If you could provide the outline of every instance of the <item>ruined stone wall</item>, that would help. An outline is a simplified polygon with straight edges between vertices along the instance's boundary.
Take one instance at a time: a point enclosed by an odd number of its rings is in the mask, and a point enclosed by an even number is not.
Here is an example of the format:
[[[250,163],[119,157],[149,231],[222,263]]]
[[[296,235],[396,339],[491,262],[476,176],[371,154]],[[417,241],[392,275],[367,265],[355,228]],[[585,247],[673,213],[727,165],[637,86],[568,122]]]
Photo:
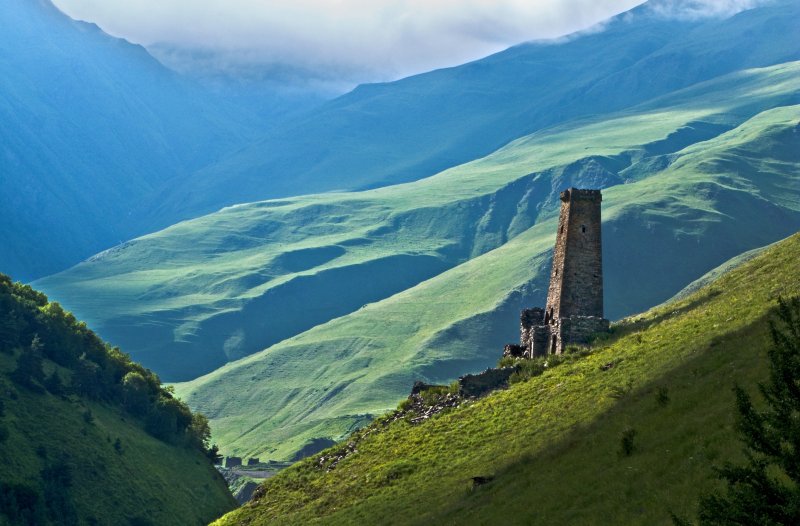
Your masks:
[[[487,393],[498,389],[507,387],[510,376],[515,372],[515,368],[510,367],[506,368],[491,368],[477,374],[468,374],[459,378],[459,395],[463,397],[479,397]]]
[[[577,315],[603,317],[602,243],[601,236],[601,193],[597,190],[568,189],[561,194],[562,202],[546,309],[545,319],[547,324],[555,319]]]
[[[544,322],[544,309],[540,308],[524,309],[520,316],[520,342],[521,346],[529,349],[532,344],[532,333],[534,328],[543,324]]]
[[[540,325],[531,329],[531,343],[527,357],[542,356],[551,352],[551,343],[552,325]]]
[[[588,344],[592,337],[599,333],[608,331],[610,324],[608,320],[602,318],[590,316],[573,316],[573,317],[561,319],[560,328],[560,339],[564,342],[562,347],[558,352],[563,352],[563,348],[570,344]]]
[[[225,458],[224,467],[228,468],[237,467],[242,465],[242,458],[240,457],[230,456]]]

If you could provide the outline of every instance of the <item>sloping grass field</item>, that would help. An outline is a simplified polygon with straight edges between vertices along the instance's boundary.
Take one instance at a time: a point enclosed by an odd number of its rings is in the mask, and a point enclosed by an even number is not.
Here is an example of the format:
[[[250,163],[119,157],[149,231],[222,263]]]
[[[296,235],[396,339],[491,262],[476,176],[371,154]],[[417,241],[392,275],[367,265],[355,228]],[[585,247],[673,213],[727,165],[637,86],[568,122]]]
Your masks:
[[[733,428],[735,411],[732,387],[735,381],[752,391],[756,382],[766,376],[767,319],[779,296],[791,297],[800,294],[800,235],[794,235],[683,299],[656,308],[616,324],[610,336],[595,343],[589,356],[570,361],[526,381],[413,426],[402,419],[366,435],[357,444],[357,450],[327,472],[315,458],[307,459],[264,483],[261,497],[214,524],[354,524],[670,524],[670,512],[692,517],[698,494],[716,487],[711,465],[739,456],[740,446]],[[621,453],[621,439],[626,430],[635,430],[631,455]],[[488,484],[472,489],[472,477],[494,477]]]
[[[517,340],[518,313],[521,306],[543,304],[555,220],[545,220],[501,247],[401,293],[320,326],[186,384],[178,384],[177,393],[212,419],[215,436],[226,449],[285,459],[315,437],[341,437],[354,427],[395,405],[396,400],[406,395],[415,380],[444,384],[463,373],[480,370],[493,363],[503,343]],[[775,178],[777,186],[797,193],[797,150],[792,146],[795,126],[800,118],[797,106],[772,110],[682,156],[656,178],[611,188],[605,191],[604,226],[606,290],[609,295],[635,289],[640,296],[650,293],[653,304],[663,300],[653,290],[652,281],[668,282],[674,292],[695,278],[691,269],[710,269],[719,264],[721,253],[730,258],[756,245],[770,243],[775,235],[785,236],[800,228],[799,211],[771,204],[769,197],[755,189],[752,180]],[[736,152],[736,164],[728,164],[732,152]]]

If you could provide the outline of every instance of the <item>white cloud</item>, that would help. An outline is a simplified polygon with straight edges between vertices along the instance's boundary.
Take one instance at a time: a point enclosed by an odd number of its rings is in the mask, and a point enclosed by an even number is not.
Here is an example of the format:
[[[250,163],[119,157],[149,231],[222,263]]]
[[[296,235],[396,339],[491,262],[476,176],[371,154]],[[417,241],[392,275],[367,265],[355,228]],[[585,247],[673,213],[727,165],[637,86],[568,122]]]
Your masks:
[[[558,37],[590,26],[639,4],[643,0],[135,0],[53,0],[59,7],[74,18],[95,22],[109,33],[148,46],[158,43],[205,53],[207,67],[271,66],[281,68],[288,64],[299,71],[314,71],[321,76],[357,82],[391,79],[436,68],[463,63],[528,40]],[[665,16],[702,16],[727,13],[750,6],[754,0],[655,0],[654,11]]]
[[[648,3],[648,7],[656,14],[672,18],[685,19],[694,19],[712,17],[728,16],[743,10],[752,8],[765,3],[767,0],[652,0]]]
[[[310,69],[329,68],[347,75],[386,79],[465,62],[531,39],[551,38],[584,28],[638,4],[642,0],[136,0],[53,0],[61,9],[74,18],[95,22],[107,32],[147,46],[157,43],[213,52],[226,57],[235,57],[243,63],[291,64]]]

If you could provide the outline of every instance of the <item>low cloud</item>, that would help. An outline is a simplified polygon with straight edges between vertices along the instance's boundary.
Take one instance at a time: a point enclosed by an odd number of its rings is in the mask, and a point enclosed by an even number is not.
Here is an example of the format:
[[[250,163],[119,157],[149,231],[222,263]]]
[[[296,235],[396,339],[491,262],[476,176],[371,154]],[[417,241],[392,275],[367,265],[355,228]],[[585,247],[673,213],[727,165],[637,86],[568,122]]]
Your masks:
[[[704,18],[729,16],[744,10],[756,7],[767,2],[769,0],[652,0],[647,4],[650,10],[658,15],[671,18],[692,20]]]
[[[391,79],[437,68],[467,62],[524,41],[554,38],[589,27],[639,4],[642,0],[136,0],[54,0],[59,7],[74,18],[94,22],[108,32],[159,51],[162,58],[193,57],[206,66],[220,69],[265,67],[279,70],[314,72],[321,78],[334,78],[351,83]],[[703,16],[727,13],[750,6],[753,2],[748,0],[696,1],[659,0],[651,9],[666,16]]]
[[[638,4],[639,0],[203,0],[53,0],[61,9],[74,18],[95,22],[107,32],[147,46],[161,46],[211,52],[225,60],[235,59],[243,63],[288,64],[311,70],[329,69],[353,77],[363,77],[368,80],[385,80],[472,60],[527,40],[557,37],[589,26]]]

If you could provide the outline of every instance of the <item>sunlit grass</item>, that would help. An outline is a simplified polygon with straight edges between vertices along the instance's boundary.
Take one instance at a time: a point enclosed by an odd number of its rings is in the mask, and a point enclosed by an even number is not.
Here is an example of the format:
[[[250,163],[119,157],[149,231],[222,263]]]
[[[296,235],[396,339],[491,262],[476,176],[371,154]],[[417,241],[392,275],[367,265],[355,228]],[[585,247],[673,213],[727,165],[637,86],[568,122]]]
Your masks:
[[[590,354],[567,362],[539,376],[413,427],[400,419],[384,431],[367,435],[352,454],[330,472],[321,471],[310,458],[266,483],[261,500],[227,516],[218,524],[233,524],[245,519],[256,525],[278,520],[283,524],[304,524],[316,518],[328,523],[434,523],[669,524],[669,512],[692,513],[697,494],[714,486],[711,465],[738,453],[739,446],[732,428],[734,409],[731,387],[735,381],[750,387],[764,375],[768,340],[765,317],[779,296],[800,295],[800,234],[773,247],[694,294],[615,325],[611,337],[597,343]],[[628,457],[620,453],[621,435],[626,428],[635,429],[635,451]],[[487,486],[471,490],[471,478],[479,475],[496,477]]]

